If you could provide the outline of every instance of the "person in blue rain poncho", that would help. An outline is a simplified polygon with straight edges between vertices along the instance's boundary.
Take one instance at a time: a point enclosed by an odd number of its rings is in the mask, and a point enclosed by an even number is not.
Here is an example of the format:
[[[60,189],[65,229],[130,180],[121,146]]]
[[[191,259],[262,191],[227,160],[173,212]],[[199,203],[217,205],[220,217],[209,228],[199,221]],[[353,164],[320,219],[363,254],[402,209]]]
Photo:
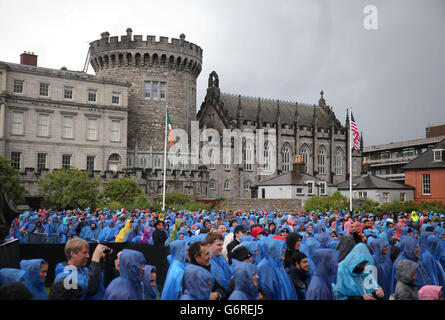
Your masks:
[[[156,271],[156,267],[151,265],[145,265],[144,276],[143,274],[144,296],[144,300],[156,300],[158,296],[159,292],[158,290],[156,281],[157,277]]]
[[[332,284],[336,282],[338,259],[338,252],[335,250],[327,248],[319,248],[314,251],[312,258],[314,265],[310,266],[310,268],[314,269],[306,294],[306,300],[335,300],[335,293],[334,295]]]
[[[181,297],[182,293],[182,279],[184,274],[184,270],[186,265],[186,258],[188,242],[184,240],[176,240],[171,243],[170,248],[171,253],[167,258],[170,264],[164,284],[161,296],[161,300],[177,300]]]
[[[184,294],[181,295],[180,300],[209,300],[211,295],[211,288],[213,287],[214,279],[213,275],[207,270],[197,265],[192,264],[188,264],[184,270]]]
[[[428,285],[445,286],[445,274],[441,264],[440,263],[440,257],[442,248],[440,242],[443,241],[434,235],[430,235],[427,239],[426,248],[425,252],[421,256],[421,265],[425,270],[428,277],[424,285]]]
[[[271,300],[297,300],[295,289],[289,277],[284,268],[284,258],[285,242],[281,240],[270,238],[263,238],[260,242],[261,249],[263,256],[263,258],[257,266],[259,275],[259,284],[267,293]]]
[[[136,237],[140,235],[140,227],[139,223],[135,220],[134,219],[131,229],[131,231],[126,234],[123,240],[123,242],[132,242],[132,240]]]
[[[229,296],[228,300],[258,300],[258,271],[255,265],[250,263],[242,262],[238,262],[234,268],[234,282],[235,288],[231,295]]]
[[[315,264],[314,263],[312,259],[313,252],[321,246],[321,243],[316,239],[312,237],[309,238],[305,240],[303,239],[302,245],[300,247],[300,251],[304,252],[307,256],[308,261],[311,266]],[[314,268],[310,268],[310,275],[312,275],[314,270],[312,269]]]
[[[115,224],[113,219],[110,219],[106,221],[105,226],[101,231],[99,237],[99,242],[111,242],[115,240],[114,236],[114,232]]]
[[[145,300],[143,279],[145,266],[146,261],[144,255],[139,251],[128,249],[123,249],[119,258],[119,277],[114,279],[108,286],[103,297],[104,300]]]
[[[0,270],[0,286],[7,284],[5,283],[14,282],[21,282],[26,285],[27,277],[28,276],[26,271],[24,270],[13,268],[3,268],[1,269]]]
[[[340,263],[338,267],[336,290],[336,300],[373,300],[382,299],[384,296],[384,292],[373,277],[371,272],[372,268],[365,272],[366,265],[373,266],[373,259],[367,247],[364,243],[358,243]]]
[[[384,299],[388,301],[391,290],[391,278],[393,263],[390,258],[389,247],[389,242],[385,239],[379,239],[374,240],[373,244],[374,246],[373,254],[374,264],[377,269],[377,282],[382,288],[385,294]]]
[[[232,270],[224,258],[222,254],[223,246],[223,236],[215,232],[211,232],[205,237],[205,242],[209,249],[211,255],[210,262],[210,271],[214,277],[217,282],[225,289],[226,293],[230,292],[229,291],[229,286],[230,280],[232,276]]]
[[[25,284],[29,290],[33,293],[33,300],[48,300],[48,295],[45,289],[44,285],[48,270],[48,264],[45,260],[41,259],[33,259],[29,260],[20,260],[20,268],[25,271],[26,271],[28,276],[25,282]]]
[[[97,223],[96,222],[92,222],[90,226],[86,231],[84,237],[85,240],[89,242],[97,242],[99,238],[99,236],[102,230],[101,229],[97,227]]]

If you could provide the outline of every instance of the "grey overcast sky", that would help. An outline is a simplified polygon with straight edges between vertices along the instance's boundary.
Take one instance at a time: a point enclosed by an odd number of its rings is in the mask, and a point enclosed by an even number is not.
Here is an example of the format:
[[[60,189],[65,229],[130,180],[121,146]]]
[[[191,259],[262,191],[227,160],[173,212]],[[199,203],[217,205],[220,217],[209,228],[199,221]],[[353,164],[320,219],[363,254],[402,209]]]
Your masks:
[[[197,0],[85,1],[46,0],[38,1],[22,0],[18,1],[0,0],[0,61],[19,63],[19,56],[24,50],[37,53],[39,66],[59,69],[64,66],[71,70],[82,70],[90,42],[100,38],[100,33],[107,30],[111,36],[125,35],[126,28],[131,27],[134,35],[153,35],[179,38],[179,34],[184,33],[187,40],[203,48],[203,68],[198,80],[198,109],[204,99],[209,73],[214,70],[218,73],[222,92],[314,104],[318,103],[320,89],[324,89],[326,102],[331,105],[339,120],[344,124],[347,106],[352,106],[355,119],[363,134],[365,146],[425,137],[425,127],[429,124],[445,123],[443,92],[445,88],[445,0],[245,0],[203,1]],[[368,14],[363,11],[368,4],[377,7],[377,30],[367,30],[363,23]],[[94,74],[91,65],[88,72]]]

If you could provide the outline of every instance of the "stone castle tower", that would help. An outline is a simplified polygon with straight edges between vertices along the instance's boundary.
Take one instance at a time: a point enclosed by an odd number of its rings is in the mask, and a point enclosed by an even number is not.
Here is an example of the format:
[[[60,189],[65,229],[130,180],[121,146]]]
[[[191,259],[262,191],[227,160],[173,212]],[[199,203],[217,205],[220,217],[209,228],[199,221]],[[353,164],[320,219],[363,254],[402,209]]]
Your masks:
[[[110,37],[109,32],[103,32],[100,39],[90,43],[90,61],[97,76],[105,76],[121,81],[126,81],[131,84],[128,94],[128,139],[127,145],[129,155],[134,154],[133,163],[127,163],[132,167],[141,167],[139,152],[150,154],[153,162],[153,154],[161,156],[164,146],[164,139],[165,107],[168,102],[169,113],[174,128],[181,128],[187,131],[190,137],[190,122],[195,119],[196,111],[196,81],[202,69],[202,49],[198,46],[185,40],[185,35],[181,34],[179,39],[162,37],[157,42],[155,36],[148,35],[145,41],[142,35],[132,35],[132,30],[127,28],[127,35],[117,36]]]

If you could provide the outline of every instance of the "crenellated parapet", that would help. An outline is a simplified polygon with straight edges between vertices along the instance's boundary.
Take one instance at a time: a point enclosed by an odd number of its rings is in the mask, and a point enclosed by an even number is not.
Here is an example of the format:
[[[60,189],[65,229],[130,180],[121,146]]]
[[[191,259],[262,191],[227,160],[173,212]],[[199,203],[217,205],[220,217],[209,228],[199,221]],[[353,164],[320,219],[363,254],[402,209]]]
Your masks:
[[[203,52],[202,48],[192,43],[185,40],[185,35],[181,34],[179,39],[160,36],[158,40],[152,35],[147,35],[145,38],[141,35],[132,35],[131,29],[127,29],[127,35],[117,36],[110,37],[109,31],[101,33],[101,39],[90,42],[90,52],[91,56],[90,61],[96,73],[101,70],[124,67],[156,67],[156,66],[188,72],[197,77],[200,73],[202,69],[202,56]]]

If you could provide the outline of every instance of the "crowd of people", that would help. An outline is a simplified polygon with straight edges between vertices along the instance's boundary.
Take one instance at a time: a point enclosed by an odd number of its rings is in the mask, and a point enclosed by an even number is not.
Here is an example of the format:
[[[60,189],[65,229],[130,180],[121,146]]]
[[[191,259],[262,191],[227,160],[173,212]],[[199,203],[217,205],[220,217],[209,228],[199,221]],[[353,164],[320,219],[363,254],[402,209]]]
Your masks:
[[[445,214],[433,212],[386,212],[379,215],[363,211],[332,210],[328,212],[306,212],[301,210],[286,212],[270,210],[233,211],[179,211],[151,212],[147,209],[129,212],[125,209],[114,211],[89,208],[85,210],[51,210],[25,211],[13,221],[7,241],[17,239],[21,242],[30,241],[29,233],[52,235],[58,242],[65,243],[66,260],[52,267],[44,259],[21,260],[19,269],[9,268],[0,269],[0,298],[32,299],[95,300],[276,300],[442,300],[445,281]],[[113,256],[106,242],[131,242],[170,248],[169,267],[162,289],[158,291],[156,266],[148,265],[143,254],[136,250],[124,249]],[[54,268],[56,276],[48,294],[44,284],[49,268]],[[98,242],[90,260],[90,243]]]

